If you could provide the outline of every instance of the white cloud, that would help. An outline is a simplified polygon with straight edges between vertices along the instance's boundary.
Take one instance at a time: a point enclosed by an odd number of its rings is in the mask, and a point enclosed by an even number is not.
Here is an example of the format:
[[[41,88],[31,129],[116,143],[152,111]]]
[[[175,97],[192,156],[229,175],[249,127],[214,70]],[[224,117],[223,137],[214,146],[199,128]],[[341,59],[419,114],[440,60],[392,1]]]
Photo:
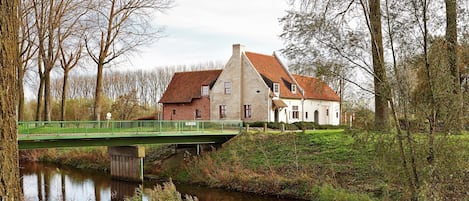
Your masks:
[[[277,19],[285,15],[285,10],[288,9],[287,4],[284,0],[247,0],[227,1],[205,0],[176,0],[176,5],[165,13],[158,15],[155,19],[157,24],[166,26],[166,33],[167,37],[161,39],[150,47],[143,49],[139,55],[132,61],[133,65],[148,67],[167,65],[189,64],[214,60],[227,60],[231,54],[231,45],[237,43],[244,44],[248,50],[269,54],[276,50],[282,48],[282,43],[278,36],[282,31]]]

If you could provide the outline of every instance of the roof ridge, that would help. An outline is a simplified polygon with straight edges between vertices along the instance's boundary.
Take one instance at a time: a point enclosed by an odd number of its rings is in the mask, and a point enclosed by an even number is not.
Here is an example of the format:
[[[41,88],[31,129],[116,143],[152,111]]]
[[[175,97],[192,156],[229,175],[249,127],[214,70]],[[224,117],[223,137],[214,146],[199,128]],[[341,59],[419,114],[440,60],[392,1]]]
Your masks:
[[[249,53],[254,54],[265,56],[274,57],[274,55],[270,55],[262,53],[253,52],[247,51],[245,51],[245,53]]]
[[[213,69],[209,70],[198,70],[184,71],[180,71],[174,73],[192,73],[207,72],[221,71],[224,69]]]

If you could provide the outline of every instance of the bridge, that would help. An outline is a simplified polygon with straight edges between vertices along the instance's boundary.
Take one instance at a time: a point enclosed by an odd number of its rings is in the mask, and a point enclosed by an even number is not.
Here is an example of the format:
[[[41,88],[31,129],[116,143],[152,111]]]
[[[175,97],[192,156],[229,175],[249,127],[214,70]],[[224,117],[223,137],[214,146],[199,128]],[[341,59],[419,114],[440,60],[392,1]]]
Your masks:
[[[204,144],[223,143],[240,133],[242,129],[242,121],[174,121],[146,120],[144,121],[56,121],[42,122],[38,121],[26,122],[18,122],[18,141],[19,149],[26,149],[49,148],[95,146],[108,146],[108,152],[110,156],[111,164],[111,176],[119,179],[128,180],[143,180],[143,158],[145,155],[143,147],[137,145],[152,144]]]

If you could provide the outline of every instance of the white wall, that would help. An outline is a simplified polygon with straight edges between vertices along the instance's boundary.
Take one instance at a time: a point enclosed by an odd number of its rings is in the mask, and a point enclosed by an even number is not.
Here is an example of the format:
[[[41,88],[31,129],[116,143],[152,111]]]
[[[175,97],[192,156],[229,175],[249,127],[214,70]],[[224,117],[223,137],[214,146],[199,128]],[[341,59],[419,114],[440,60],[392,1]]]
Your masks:
[[[323,125],[339,125],[340,123],[340,103],[336,101],[311,100],[305,100],[304,103],[304,107],[305,121],[314,122],[314,112],[317,111],[319,112],[319,120],[318,124]],[[306,111],[308,114],[308,118],[306,118]]]

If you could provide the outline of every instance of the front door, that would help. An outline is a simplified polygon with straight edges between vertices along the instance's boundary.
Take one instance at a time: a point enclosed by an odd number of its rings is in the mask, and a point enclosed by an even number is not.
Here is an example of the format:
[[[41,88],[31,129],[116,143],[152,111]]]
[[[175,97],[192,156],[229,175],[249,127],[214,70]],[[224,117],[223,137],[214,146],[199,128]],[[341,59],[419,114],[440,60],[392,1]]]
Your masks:
[[[319,126],[319,114],[318,110],[315,110],[314,113],[314,122],[318,124]]]
[[[275,108],[274,114],[274,118],[276,123],[280,122],[279,121],[279,112],[278,107],[276,110]]]

